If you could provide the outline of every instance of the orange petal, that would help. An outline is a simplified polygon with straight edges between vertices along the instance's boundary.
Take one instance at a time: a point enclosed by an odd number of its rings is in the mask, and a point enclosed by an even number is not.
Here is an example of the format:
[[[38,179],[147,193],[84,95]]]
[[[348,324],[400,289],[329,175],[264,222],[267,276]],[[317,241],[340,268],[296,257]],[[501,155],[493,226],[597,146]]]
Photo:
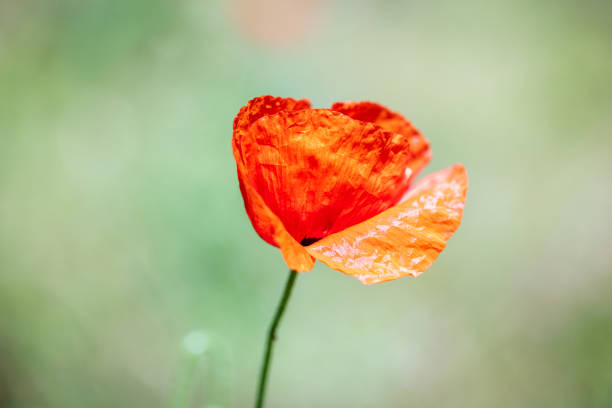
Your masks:
[[[240,142],[244,133],[253,122],[266,115],[273,114],[283,110],[301,109],[308,108],[311,104],[306,100],[296,101],[290,98],[276,98],[269,96],[263,96],[252,100],[241,109],[234,122],[234,134],[232,142],[233,150],[237,165],[237,169],[240,188],[244,201],[247,213],[257,233],[267,242],[280,248],[286,262],[290,268],[299,272],[304,272],[313,268],[314,260],[296,240],[289,234],[280,220],[268,207],[257,191],[253,188],[247,175]]]
[[[388,132],[374,124],[352,119],[346,115],[325,109],[282,111],[276,114],[263,117],[252,124],[241,138],[241,147],[247,174],[252,184],[272,212],[277,215],[292,237],[297,241],[305,244],[364,221],[396,204],[408,188],[408,178],[406,170],[412,158],[408,146],[412,136]]]
[[[422,179],[407,193],[401,203],[362,223],[327,237],[306,248],[308,252],[317,259],[334,269],[357,278],[366,285],[396,279],[407,275],[417,276],[429,267],[446,245],[447,241],[460,226],[468,183],[467,173],[463,165],[457,164],[449,168],[432,174]]]
[[[358,102],[347,101],[334,103],[331,109],[349,116],[355,119],[376,124],[387,131],[404,135],[409,137],[407,148],[411,154],[411,158],[408,166],[412,171],[408,182],[413,181],[421,170],[428,164],[431,159],[431,153],[428,140],[405,118],[400,114],[390,110],[384,106],[376,103],[364,101]]]
[[[308,99],[296,100],[292,98],[287,98],[275,97],[268,95],[264,95],[250,100],[246,105],[242,107],[234,120],[233,127],[233,143],[236,154],[236,147],[241,145],[241,140],[242,136],[254,122],[264,116],[275,114],[281,111],[289,111],[307,109],[311,107],[310,103]],[[242,158],[241,151],[239,150],[241,160]]]
[[[303,246],[299,243],[288,233],[283,224],[278,218],[266,205],[261,197],[250,184],[243,182],[246,178],[244,174],[244,164],[237,164],[238,170],[240,189],[242,193],[247,213],[255,229],[260,236],[269,243],[280,248],[283,257],[289,268],[301,272],[306,272],[312,269],[314,265],[314,259],[308,253]]]

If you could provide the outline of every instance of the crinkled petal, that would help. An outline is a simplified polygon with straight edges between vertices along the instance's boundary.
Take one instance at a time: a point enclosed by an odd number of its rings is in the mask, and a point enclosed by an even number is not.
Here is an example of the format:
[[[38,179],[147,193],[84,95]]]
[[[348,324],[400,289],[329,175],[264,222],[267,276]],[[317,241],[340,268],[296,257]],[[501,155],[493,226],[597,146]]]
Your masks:
[[[413,157],[408,148],[412,135],[388,132],[377,125],[354,119],[344,114],[326,109],[294,111],[282,111],[276,114],[265,116],[253,123],[243,135],[241,145],[246,171],[252,185],[263,199],[268,208],[279,218],[292,237],[305,245],[318,239],[364,221],[396,204],[408,189],[408,180],[411,173],[407,168]]]
[[[305,272],[311,270],[314,265],[314,259],[308,253],[303,246],[299,243],[288,233],[283,224],[278,218],[266,205],[261,197],[250,184],[243,182],[246,178],[244,174],[244,164],[238,164],[239,183],[247,213],[255,229],[261,237],[269,243],[280,248],[283,257],[289,268],[301,272]]]
[[[348,101],[344,102],[338,102],[333,105],[331,109],[349,116],[355,119],[375,124],[387,131],[394,133],[398,133],[410,137],[406,147],[411,156],[408,166],[412,172],[409,179],[409,182],[413,181],[421,170],[428,164],[432,156],[428,140],[402,115],[376,103],[365,101],[359,102]]]
[[[290,268],[302,273],[313,268],[314,260],[296,240],[289,234],[280,220],[268,207],[260,195],[252,185],[247,175],[243,157],[241,140],[244,133],[253,122],[264,116],[276,113],[280,111],[305,109],[311,106],[307,100],[296,101],[290,98],[276,98],[269,96],[263,96],[252,100],[244,107],[240,111],[234,122],[233,151],[236,160],[239,183],[247,213],[257,233],[267,242],[280,248],[284,259]]]
[[[235,155],[237,146],[239,155],[236,159],[242,160],[241,141],[243,135],[254,122],[264,116],[276,114],[281,111],[293,111],[307,109],[311,107],[310,102],[306,99],[297,100],[290,98],[275,97],[268,95],[264,95],[250,100],[246,105],[242,107],[234,120],[233,127],[233,141],[234,151]]]
[[[423,178],[406,194],[401,203],[364,222],[327,237],[307,247],[308,252],[317,259],[325,263],[333,269],[355,277],[367,285],[396,279],[407,275],[417,276],[429,267],[446,245],[447,241],[460,225],[468,186],[467,172],[462,165],[457,164],[449,168],[432,174]]]

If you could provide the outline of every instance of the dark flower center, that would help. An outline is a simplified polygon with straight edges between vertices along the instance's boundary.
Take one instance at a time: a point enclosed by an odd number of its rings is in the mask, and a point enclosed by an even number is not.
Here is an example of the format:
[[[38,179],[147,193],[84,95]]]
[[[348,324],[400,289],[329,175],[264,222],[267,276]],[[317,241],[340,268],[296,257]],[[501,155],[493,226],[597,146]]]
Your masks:
[[[300,244],[303,246],[307,246],[312,244],[320,240],[322,238],[305,238],[301,240]]]

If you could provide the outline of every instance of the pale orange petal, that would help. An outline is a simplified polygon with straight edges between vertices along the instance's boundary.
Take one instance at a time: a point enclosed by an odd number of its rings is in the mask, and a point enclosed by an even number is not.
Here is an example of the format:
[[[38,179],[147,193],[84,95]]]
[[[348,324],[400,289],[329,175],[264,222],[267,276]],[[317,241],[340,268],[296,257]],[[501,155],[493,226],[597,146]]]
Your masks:
[[[463,165],[457,164],[449,168],[430,175],[417,182],[409,191],[399,204],[366,221],[329,236],[307,247],[308,252],[317,259],[325,263],[333,269],[355,277],[365,284],[378,283],[399,278],[407,275],[417,276],[429,267],[445,247],[447,241],[460,226],[468,183],[467,173]]]

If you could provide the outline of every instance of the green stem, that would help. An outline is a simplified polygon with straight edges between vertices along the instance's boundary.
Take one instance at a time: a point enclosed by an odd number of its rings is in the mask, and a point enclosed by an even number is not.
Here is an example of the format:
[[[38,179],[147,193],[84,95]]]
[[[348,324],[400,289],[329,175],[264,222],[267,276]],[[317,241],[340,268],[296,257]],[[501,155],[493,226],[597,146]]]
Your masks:
[[[270,361],[273,349],[274,342],[276,339],[276,331],[290,297],[295,280],[297,276],[297,271],[291,270],[288,277],[282,297],[278,306],[273,320],[270,326],[268,333],[265,352],[259,378],[259,384],[255,408],[262,408],[263,406]]]

